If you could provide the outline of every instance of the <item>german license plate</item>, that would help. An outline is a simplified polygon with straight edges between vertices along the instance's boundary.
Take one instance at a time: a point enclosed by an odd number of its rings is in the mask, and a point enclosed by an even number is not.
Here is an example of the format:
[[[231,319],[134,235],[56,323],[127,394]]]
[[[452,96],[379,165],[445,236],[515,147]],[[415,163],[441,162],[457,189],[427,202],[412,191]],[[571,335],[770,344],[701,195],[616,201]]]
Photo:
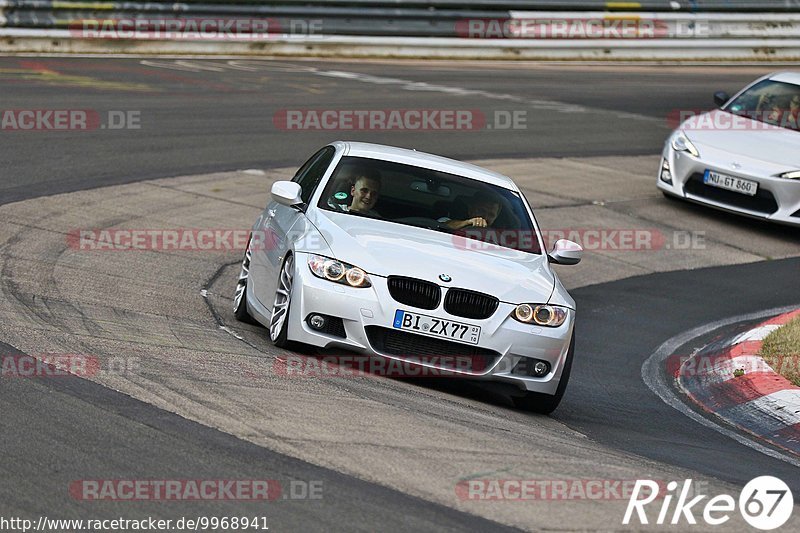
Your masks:
[[[736,177],[718,173],[707,169],[704,174],[704,184],[750,196],[753,196],[756,194],[758,186],[757,182]]]
[[[400,310],[396,310],[393,325],[394,328],[419,334],[472,344],[477,344],[479,340],[481,330],[480,326],[465,324],[458,322]]]

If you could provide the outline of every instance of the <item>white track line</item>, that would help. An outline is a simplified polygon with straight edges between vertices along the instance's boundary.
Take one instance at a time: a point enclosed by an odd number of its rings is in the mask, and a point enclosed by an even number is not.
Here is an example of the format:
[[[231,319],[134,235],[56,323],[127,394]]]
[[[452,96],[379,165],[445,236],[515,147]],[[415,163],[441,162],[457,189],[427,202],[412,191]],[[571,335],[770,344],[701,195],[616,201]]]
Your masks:
[[[733,339],[730,344],[734,345],[749,341],[762,341],[771,333],[781,327],[780,325],[766,325],[764,326],[758,327],[743,333]]]

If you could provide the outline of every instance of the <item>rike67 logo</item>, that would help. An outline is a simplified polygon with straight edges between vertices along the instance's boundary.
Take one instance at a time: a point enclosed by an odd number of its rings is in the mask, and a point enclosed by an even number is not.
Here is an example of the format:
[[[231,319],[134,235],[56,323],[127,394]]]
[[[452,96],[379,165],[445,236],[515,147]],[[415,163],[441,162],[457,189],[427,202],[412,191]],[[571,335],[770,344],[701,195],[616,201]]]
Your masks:
[[[659,525],[670,524],[674,525],[683,524],[694,525],[698,523],[696,513],[707,524],[713,526],[725,524],[736,510],[737,502],[733,496],[725,494],[715,496],[704,502],[708,496],[702,494],[696,495],[692,494],[692,479],[686,479],[679,491],[679,482],[673,481],[666,484],[666,494],[660,494],[660,488],[664,486],[652,480],[637,480],[630,498],[622,523],[627,526],[635,515],[640,524],[647,525],[653,516],[648,517],[645,507],[660,499],[660,509],[657,503],[651,510],[659,509],[654,523]],[[791,516],[793,508],[793,496],[789,487],[780,479],[770,476],[760,476],[747,483],[740,493],[738,500],[738,510],[749,525],[760,530],[773,530],[785,524]]]

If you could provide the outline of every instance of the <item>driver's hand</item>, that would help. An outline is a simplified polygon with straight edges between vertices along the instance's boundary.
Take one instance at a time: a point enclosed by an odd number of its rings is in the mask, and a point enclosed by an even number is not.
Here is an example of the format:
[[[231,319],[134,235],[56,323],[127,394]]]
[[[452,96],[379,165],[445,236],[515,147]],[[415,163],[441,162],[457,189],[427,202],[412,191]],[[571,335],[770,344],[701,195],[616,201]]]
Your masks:
[[[487,224],[486,220],[482,217],[475,217],[468,220],[469,225],[473,226],[474,227],[487,227],[488,224]]]

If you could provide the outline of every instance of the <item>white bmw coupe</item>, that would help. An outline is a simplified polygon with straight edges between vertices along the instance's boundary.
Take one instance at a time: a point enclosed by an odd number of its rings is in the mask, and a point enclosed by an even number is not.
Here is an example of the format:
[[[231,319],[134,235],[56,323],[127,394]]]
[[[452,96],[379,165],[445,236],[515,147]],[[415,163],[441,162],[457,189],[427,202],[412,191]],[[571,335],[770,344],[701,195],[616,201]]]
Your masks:
[[[269,203],[253,226],[234,297],[234,313],[239,320],[254,319],[268,328],[271,341],[280,348],[292,342],[403,362],[418,368],[446,371],[447,375],[503,383],[516,406],[545,414],[555,410],[565,391],[574,355],[575,305],[550,264],[575,264],[581,260],[582,248],[571,241],[559,240],[548,254],[530,205],[511,179],[480,167],[416,151],[365,143],[335,142],[316,152],[289,181],[274,182]]]

